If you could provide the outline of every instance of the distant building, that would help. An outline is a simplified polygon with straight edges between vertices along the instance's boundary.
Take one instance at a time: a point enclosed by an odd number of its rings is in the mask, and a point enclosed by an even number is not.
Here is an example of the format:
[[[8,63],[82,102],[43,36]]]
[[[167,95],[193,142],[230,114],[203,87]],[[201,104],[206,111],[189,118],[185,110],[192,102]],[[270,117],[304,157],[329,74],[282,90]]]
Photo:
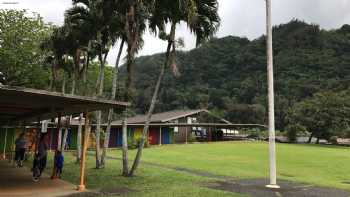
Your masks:
[[[161,144],[184,143],[200,138],[208,140],[212,140],[211,133],[214,133],[214,127],[194,126],[193,125],[201,123],[216,123],[229,124],[229,122],[214,115],[208,111],[203,109],[197,110],[178,110],[153,114],[151,120],[148,135],[148,141],[150,145]],[[146,115],[136,115],[138,116],[131,117],[127,119],[128,129],[128,138],[138,142],[142,134],[143,126],[146,120]],[[110,141],[110,146],[121,146],[122,140],[122,120],[112,121],[111,140],[116,139],[116,141]]]
[[[238,134],[238,130],[233,130],[228,124],[232,126],[230,122],[226,120],[216,116],[207,110],[203,109],[199,109],[197,110],[177,110],[153,114],[151,120],[147,138],[148,144],[153,145],[180,143],[184,143],[196,141],[219,141],[227,139],[226,137]],[[146,115],[137,115],[133,117],[127,118],[128,140],[128,144],[131,145],[137,146],[140,140],[146,119]],[[111,130],[109,143],[109,147],[113,148],[122,146],[122,120],[116,120],[111,123]],[[71,120],[70,125],[68,128],[67,149],[77,149],[77,132],[79,124],[79,120],[76,118]],[[56,126],[50,126],[52,123],[47,126],[47,143],[52,150],[56,149],[58,145],[58,131]],[[13,138],[23,131],[23,128],[7,128],[9,141],[13,140]],[[95,148],[95,142],[94,135],[95,125],[92,125],[92,131],[89,142],[89,148]],[[36,130],[32,127],[25,130],[31,133]],[[107,125],[103,124],[101,129],[105,131]],[[62,129],[62,140],[63,138],[64,129]],[[0,140],[0,149],[3,143]],[[1,131],[0,134],[4,134]]]

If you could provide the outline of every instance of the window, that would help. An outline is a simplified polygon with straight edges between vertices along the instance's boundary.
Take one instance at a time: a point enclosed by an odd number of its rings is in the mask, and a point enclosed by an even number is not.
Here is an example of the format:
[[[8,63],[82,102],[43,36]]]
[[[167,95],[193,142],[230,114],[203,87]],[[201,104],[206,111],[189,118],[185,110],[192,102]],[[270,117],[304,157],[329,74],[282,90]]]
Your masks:
[[[174,128],[174,132],[178,132],[179,130],[177,126],[175,127]],[[176,125],[178,122],[178,120],[175,120]]]

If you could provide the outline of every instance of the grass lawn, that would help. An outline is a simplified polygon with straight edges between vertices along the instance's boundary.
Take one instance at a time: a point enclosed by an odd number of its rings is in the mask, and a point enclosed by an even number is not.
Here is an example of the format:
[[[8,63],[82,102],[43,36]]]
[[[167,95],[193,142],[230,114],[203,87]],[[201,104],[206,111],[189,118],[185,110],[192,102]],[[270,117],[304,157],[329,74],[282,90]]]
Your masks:
[[[155,146],[145,149],[142,160],[145,161],[165,165],[171,167],[178,167],[209,172],[213,174],[229,176],[236,178],[264,178],[268,177],[268,145],[264,143],[242,142],[224,142],[221,143]],[[150,165],[142,165],[134,178],[125,178],[120,176],[121,172],[121,161],[108,159],[106,169],[94,170],[95,162],[93,157],[89,155],[87,165],[87,187],[90,189],[113,188],[128,188],[135,191],[127,193],[126,196],[232,196],[236,197],[241,195],[208,189],[201,186],[215,180],[169,169],[160,168]],[[334,187],[344,189],[349,189],[349,185],[343,182],[350,182],[350,148],[331,146],[303,145],[277,144],[277,156],[278,178],[295,181],[308,183],[316,185]],[[74,158],[70,153],[66,153],[63,179],[71,182],[77,185],[79,172],[78,165],[74,164]],[[108,152],[108,156],[121,157],[121,150],[113,150]],[[133,158],[136,150],[132,150],[129,157]]]
[[[177,167],[182,167],[209,172],[220,175],[230,176],[238,178],[261,178],[268,177],[268,143],[242,142],[223,142],[221,143],[199,144],[177,145],[169,145],[145,149],[142,159],[145,161]],[[350,182],[350,148],[334,146],[308,145],[277,144],[277,168],[278,178],[283,179],[314,184],[320,186],[334,187],[344,189],[349,189],[350,185],[343,182]],[[108,153],[112,156],[120,157],[121,152],[119,150]],[[131,151],[130,154],[134,155],[135,151]]]
[[[141,196],[146,197],[164,197],[168,196],[181,197],[193,196],[204,197],[214,197],[218,196],[227,197],[244,197],[242,195],[205,188],[203,185],[213,181],[213,179],[204,178],[196,176],[192,176],[185,173],[177,172],[173,170],[160,169],[155,167],[147,166],[141,166],[136,176],[131,178],[127,178],[120,176],[121,172],[121,162],[117,160],[108,160],[108,166],[104,169],[96,170],[94,157],[89,156],[87,161],[86,182],[88,190],[95,190],[115,188],[127,188],[133,191],[124,194],[123,196],[132,197],[137,197]],[[79,165],[75,164],[75,157],[73,157],[71,153],[66,153],[65,156],[64,172],[61,178],[74,184],[78,184],[79,170]],[[52,166],[52,156],[50,156],[48,161],[47,172],[51,172]]]

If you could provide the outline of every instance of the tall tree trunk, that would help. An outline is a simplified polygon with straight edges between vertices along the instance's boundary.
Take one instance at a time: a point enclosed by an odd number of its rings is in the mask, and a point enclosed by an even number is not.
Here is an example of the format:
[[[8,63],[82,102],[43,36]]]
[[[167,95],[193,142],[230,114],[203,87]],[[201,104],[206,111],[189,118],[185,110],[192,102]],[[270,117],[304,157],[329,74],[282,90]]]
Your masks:
[[[126,21],[125,23],[125,27],[127,47],[127,61],[126,65],[127,69],[127,77],[125,85],[126,90],[125,93],[125,102],[132,102],[132,73],[135,55],[139,40],[140,36],[140,30],[139,32],[140,25],[135,13],[137,3],[138,2],[134,1],[129,7],[125,17]],[[124,112],[123,129],[123,138],[122,142],[123,146],[122,150],[123,154],[123,176],[129,176],[128,169],[128,156],[127,133],[127,124],[126,120],[127,116],[127,108]]]
[[[82,135],[82,131],[83,117],[83,113],[81,113],[79,117],[79,122],[77,134],[77,146],[76,159],[76,163],[78,164],[80,163],[82,150],[81,151]]]
[[[129,176],[133,176],[133,175],[137,168],[139,164],[142,155],[142,151],[146,140],[147,139],[149,126],[151,119],[155,106],[157,100],[158,94],[163,76],[164,76],[165,69],[169,62],[170,53],[172,45],[174,45],[175,33],[176,27],[176,23],[172,23],[170,34],[170,40],[169,38],[168,43],[165,60],[162,66],[161,67],[161,71],[158,78],[153,95],[147,115],[147,117],[145,125],[143,129],[140,145],[139,144],[138,150],[131,169],[129,175]]]
[[[50,82],[50,91],[55,91],[56,86],[57,72],[57,60],[53,60],[53,63],[51,67],[51,73],[52,71],[51,75],[52,74]]]
[[[96,165],[96,169],[102,168],[101,167],[101,145],[100,141],[101,129],[101,118],[102,114],[101,111],[97,111],[96,113],[97,117],[96,129],[95,132],[96,144],[95,155]]]
[[[97,111],[97,116],[96,133],[95,131],[96,137],[96,155],[95,153],[96,159],[96,168],[98,169],[102,167],[101,164],[101,146],[100,141],[101,129],[102,113],[101,111]],[[97,83],[97,97],[101,97],[103,93],[104,79],[104,74],[105,64],[108,53],[107,52],[103,58],[102,55],[102,51],[101,51],[99,56],[100,64],[100,68],[99,75]]]
[[[127,112],[125,109],[124,114],[124,118],[122,124],[122,154],[123,162],[122,175],[124,176],[128,176],[129,172],[128,167],[128,151],[127,134]]]
[[[72,80],[72,81],[71,95],[74,95],[75,94],[76,86],[76,77],[77,79],[76,74],[75,72],[77,71],[73,71]]]
[[[109,144],[110,135],[112,118],[113,118],[113,114],[114,112],[112,107],[111,109],[109,109],[107,124],[107,126],[105,136],[103,149],[101,159],[101,165],[103,166],[105,165],[106,155],[106,154]],[[125,40],[123,38],[121,41],[119,50],[117,58],[115,63],[115,67],[114,71],[111,97],[111,100],[115,100],[116,94],[117,85],[118,73],[118,68],[120,60],[121,55],[123,50]]]
[[[312,139],[314,135],[314,133],[312,132],[308,140],[308,143],[311,143],[312,141]]]
[[[81,146],[82,142],[82,126],[84,122],[83,119],[84,116],[82,112],[79,117],[79,122],[77,134],[77,146],[76,159],[76,163],[79,164],[81,159],[82,150]],[[83,83],[85,87],[83,89],[83,95],[86,96],[88,92],[87,91],[87,70],[89,65],[89,61],[90,59],[88,54],[86,60],[86,61],[83,72]]]
[[[66,80],[65,73],[63,73],[63,77],[62,88],[62,93],[65,94],[66,90]]]

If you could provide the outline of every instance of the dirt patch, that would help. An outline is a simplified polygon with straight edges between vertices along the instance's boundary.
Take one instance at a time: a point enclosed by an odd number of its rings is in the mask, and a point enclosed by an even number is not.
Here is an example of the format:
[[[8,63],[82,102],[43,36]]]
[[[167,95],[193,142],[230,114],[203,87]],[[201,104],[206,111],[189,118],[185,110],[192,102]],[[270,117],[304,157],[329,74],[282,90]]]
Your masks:
[[[119,195],[131,192],[135,192],[137,190],[133,190],[128,188],[123,187],[121,188],[104,188],[99,191],[101,194],[106,195]]]
[[[247,180],[225,181],[218,181],[208,185],[205,185],[205,187],[213,189],[231,192],[237,193],[244,194],[254,197],[315,197],[350,197],[350,192],[344,190],[338,189],[321,187],[317,187],[312,185],[305,185],[287,181],[283,181],[279,180],[278,183],[281,187],[280,189],[270,189],[265,187],[268,183],[268,181],[264,179],[245,179]]]
[[[102,194],[98,192],[78,192],[80,193],[75,193],[70,195],[62,196],[63,197],[94,197],[99,196]]]
[[[112,196],[125,194],[127,193],[137,191],[127,188],[104,188],[97,191],[93,191],[83,192],[73,194],[66,196],[62,196],[65,197],[89,197],[106,196]]]
[[[295,176],[285,173],[280,173],[280,175],[287,177],[295,177]]]

